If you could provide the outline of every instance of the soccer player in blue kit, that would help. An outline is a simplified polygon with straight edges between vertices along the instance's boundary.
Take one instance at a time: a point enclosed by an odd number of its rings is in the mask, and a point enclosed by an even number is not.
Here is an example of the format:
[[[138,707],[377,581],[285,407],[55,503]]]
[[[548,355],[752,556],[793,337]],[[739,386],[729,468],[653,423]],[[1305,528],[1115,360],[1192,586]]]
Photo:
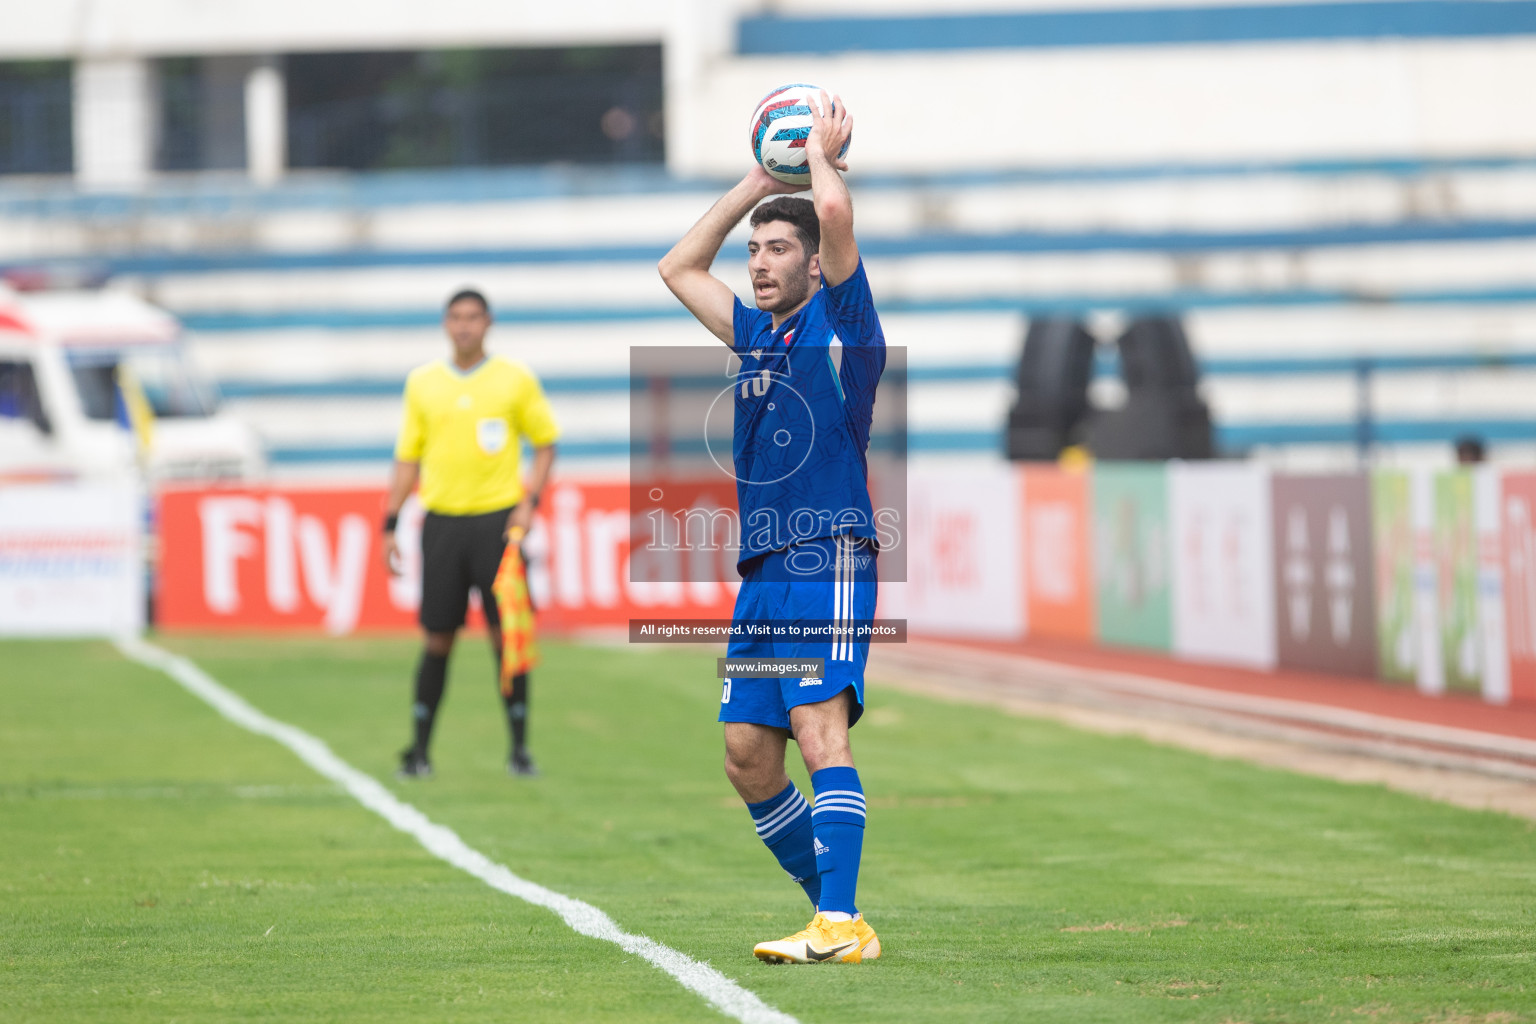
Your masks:
[[[814,200],[784,197],[805,187],[781,183],[758,165],[704,215],[659,264],[660,276],[694,316],[741,358],[735,393],[733,457],[742,535],[738,569],[743,578],[732,621],[798,624],[818,635],[800,640],[734,638],[727,657],[821,658],[825,667],[821,677],[726,678],[722,696],[726,773],[753,817],[756,832],[817,908],[809,927],[784,939],[756,944],[754,955],[771,963],[859,962],[880,956],[880,942],[855,905],[865,821],[865,798],[851,752],[848,731],[861,715],[868,640],[851,629],[874,618],[878,537],[868,490],[866,453],[876,389],[885,364],[884,340],[854,236],[852,207],[840,155],[851,135],[852,120],[839,98],[822,93],[820,107],[811,102],[812,125],[805,147]],[[748,265],[756,309],[746,307],[710,269],[729,232],[751,211]],[[813,783],[813,808],[784,771],[788,739],[795,738]]]

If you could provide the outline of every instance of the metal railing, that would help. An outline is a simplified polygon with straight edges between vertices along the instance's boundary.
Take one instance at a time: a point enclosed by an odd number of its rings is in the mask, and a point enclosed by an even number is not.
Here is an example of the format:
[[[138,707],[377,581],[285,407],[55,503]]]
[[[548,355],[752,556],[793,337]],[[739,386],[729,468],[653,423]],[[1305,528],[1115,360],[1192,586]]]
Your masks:
[[[1536,416],[1486,416],[1447,418],[1379,416],[1374,409],[1373,382],[1381,373],[1505,369],[1536,369],[1536,351],[1490,354],[1458,353],[1404,353],[1367,356],[1219,357],[1199,361],[1204,377],[1264,376],[1351,376],[1355,384],[1357,406],[1353,418],[1316,421],[1301,420],[1216,424],[1217,449],[1226,455],[1237,455],[1259,446],[1314,445],[1351,445],[1365,457],[1377,444],[1450,443],[1467,434],[1492,442],[1536,442]],[[403,377],[382,376],[310,381],[227,379],[220,384],[224,396],[233,399],[299,399],[392,398],[401,395]],[[960,428],[913,429],[909,437],[912,453],[1003,452],[1002,425],[994,430]],[[960,363],[908,367],[907,384],[1006,383],[1013,379],[1014,366],[1004,363]],[[627,374],[593,373],[545,376],[541,383],[551,396],[611,395],[631,389]],[[387,444],[326,446],[289,446],[274,454],[278,461],[304,462],[389,457]],[[622,456],[629,450],[624,438],[595,438],[573,443],[565,454],[576,457]],[[1111,351],[1102,350],[1094,372],[1100,377],[1119,378],[1118,358]]]

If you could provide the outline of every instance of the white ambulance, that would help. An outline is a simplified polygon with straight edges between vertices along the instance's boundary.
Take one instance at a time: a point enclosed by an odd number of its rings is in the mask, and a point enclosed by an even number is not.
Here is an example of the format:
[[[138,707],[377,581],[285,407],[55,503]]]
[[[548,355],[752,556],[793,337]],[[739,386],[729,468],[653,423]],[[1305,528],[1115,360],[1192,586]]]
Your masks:
[[[265,474],[265,457],[258,437],[247,424],[220,411],[218,389],[191,364],[177,319],[132,294],[111,289],[18,292],[0,284],[0,481],[96,479],[139,476],[152,482],[171,480],[254,480]]]

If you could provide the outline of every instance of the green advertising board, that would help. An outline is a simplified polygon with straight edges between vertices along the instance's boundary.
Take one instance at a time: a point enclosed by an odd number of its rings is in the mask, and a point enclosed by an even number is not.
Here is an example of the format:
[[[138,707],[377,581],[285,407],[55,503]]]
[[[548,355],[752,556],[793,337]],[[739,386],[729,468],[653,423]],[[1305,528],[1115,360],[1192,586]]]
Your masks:
[[[1434,483],[1434,530],[1437,577],[1437,605],[1441,652],[1446,688],[1453,690],[1481,692],[1482,662],[1478,617],[1478,541],[1474,514],[1472,474],[1464,469],[1437,474]]]
[[[1161,463],[1099,463],[1094,467],[1092,497],[1094,526],[1097,638],[1104,643],[1162,650],[1171,649],[1170,539],[1166,469]]]
[[[1371,475],[1372,517],[1375,557],[1378,670],[1383,679],[1412,683],[1417,681],[1418,639],[1415,630],[1415,576],[1416,548],[1412,509],[1411,481],[1408,472],[1384,470]]]

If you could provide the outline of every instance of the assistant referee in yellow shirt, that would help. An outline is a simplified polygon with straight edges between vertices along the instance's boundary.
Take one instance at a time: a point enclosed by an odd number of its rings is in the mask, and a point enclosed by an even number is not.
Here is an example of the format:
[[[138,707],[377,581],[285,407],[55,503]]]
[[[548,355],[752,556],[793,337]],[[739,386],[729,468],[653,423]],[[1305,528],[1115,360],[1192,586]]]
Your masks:
[[[453,359],[420,366],[408,376],[404,393],[404,411],[384,520],[384,555],[391,573],[399,574],[396,530],[400,508],[420,482],[419,499],[426,513],[421,538],[423,573],[419,620],[424,632],[424,649],[417,667],[413,708],[414,740],[401,756],[400,776],[422,778],[432,775],[429,747],[435,716],[444,691],[448,661],[458,629],[464,624],[470,588],[478,590],[488,626],[498,674],[502,663],[500,617],[492,587],[509,536],[519,540],[526,533],[553,464],[559,429],[536,376],[523,364],[485,352],[484,341],[492,321],[487,301],[478,291],[466,290],[454,294],[447,304],[443,326],[453,346]],[[526,673],[513,677],[510,695],[503,696],[512,742],[508,771],[519,776],[538,774],[527,748],[528,678]],[[521,439],[532,444],[535,459],[526,486],[521,473]]]

